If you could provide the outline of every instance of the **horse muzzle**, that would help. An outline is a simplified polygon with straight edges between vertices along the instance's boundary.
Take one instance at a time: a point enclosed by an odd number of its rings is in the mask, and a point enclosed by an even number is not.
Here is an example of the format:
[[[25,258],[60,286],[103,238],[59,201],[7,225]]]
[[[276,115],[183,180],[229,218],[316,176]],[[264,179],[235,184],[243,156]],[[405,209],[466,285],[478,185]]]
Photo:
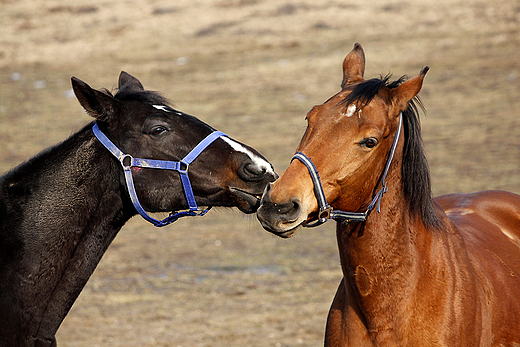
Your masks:
[[[288,238],[292,236],[300,225],[306,220],[306,216],[302,212],[302,205],[299,199],[295,197],[290,198],[288,202],[272,202],[270,194],[271,184],[268,184],[261,199],[260,206],[257,212],[257,217],[264,229],[276,235],[284,238]]]

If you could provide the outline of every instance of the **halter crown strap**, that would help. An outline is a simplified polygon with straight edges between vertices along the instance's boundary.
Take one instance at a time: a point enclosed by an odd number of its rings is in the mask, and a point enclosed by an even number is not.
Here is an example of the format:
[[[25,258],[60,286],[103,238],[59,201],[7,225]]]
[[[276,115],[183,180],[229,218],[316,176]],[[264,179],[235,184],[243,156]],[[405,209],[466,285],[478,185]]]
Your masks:
[[[130,197],[136,211],[147,221],[158,227],[165,226],[174,222],[181,217],[188,216],[203,216],[209,211],[211,207],[201,211],[197,206],[191,185],[188,174],[189,165],[213,142],[221,136],[228,136],[224,133],[219,131],[214,131],[205,138],[180,161],[168,161],[148,159],[134,158],[130,155],[124,153],[113,143],[108,138],[99,128],[95,123],[92,128],[93,132],[96,137],[109,151],[112,155],[118,159],[121,164],[124,171],[125,179]],[[189,207],[189,211],[173,212],[166,218],[162,220],[158,220],[150,216],[141,205],[137,196],[133,180],[132,167],[173,170],[179,172],[184,191]]]
[[[377,206],[377,211],[381,213],[380,205],[383,194],[387,192],[388,188],[386,178],[388,172],[395,153],[402,129],[402,111],[399,116],[399,123],[382,176],[382,187],[376,194],[365,212],[347,212],[339,210],[334,210],[327,202],[321,181],[316,167],[310,158],[300,151],[296,153],[291,160],[297,159],[305,165],[308,170],[314,185],[314,190],[318,203],[319,209],[317,221],[305,224],[306,227],[314,227],[325,223],[329,218],[345,224],[352,222],[365,222],[369,213]]]

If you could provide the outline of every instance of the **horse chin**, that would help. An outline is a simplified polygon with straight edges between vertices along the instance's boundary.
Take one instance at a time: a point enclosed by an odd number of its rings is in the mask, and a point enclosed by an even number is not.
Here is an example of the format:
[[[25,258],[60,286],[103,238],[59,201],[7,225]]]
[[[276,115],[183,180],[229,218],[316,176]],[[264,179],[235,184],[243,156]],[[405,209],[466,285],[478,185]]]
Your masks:
[[[237,208],[242,212],[246,214],[251,214],[257,212],[260,205],[261,194],[249,192],[238,188],[229,188],[236,203]]]
[[[292,229],[283,231],[270,231],[274,234],[282,238],[289,238],[293,236],[299,228],[300,228],[301,224]]]
[[[268,231],[280,237],[285,238],[289,238],[295,234],[298,229],[302,226],[303,221],[287,222],[280,221],[276,221],[269,219],[263,218],[261,211],[260,210],[257,216],[263,228]]]
[[[282,238],[288,238],[292,237],[301,226],[301,224],[299,224],[293,227],[290,227],[281,223],[276,226],[276,228],[273,228],[269,225],[267,225],[262,222],[261,221],[262,226],[268,231]]]

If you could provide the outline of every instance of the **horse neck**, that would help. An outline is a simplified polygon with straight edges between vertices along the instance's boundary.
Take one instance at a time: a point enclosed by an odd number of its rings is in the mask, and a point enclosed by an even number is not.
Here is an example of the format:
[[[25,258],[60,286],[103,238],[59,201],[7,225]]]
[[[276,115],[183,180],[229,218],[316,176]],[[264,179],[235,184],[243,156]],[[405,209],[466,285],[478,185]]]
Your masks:
[[[424,226],[419,218],[412,218],[404,197],[401,185],[400,159],[396,159],[387,176],[388,191],[382,197],[380,214],[375,208],[369,215],[366,222],[345,225],[337,223],[337,236],[341,261],[346,287],[349,292],[348,297],[354,297],[369,329],[376,331],[382,327],[393,326],[390,322],[398,309],[394,304],[404,302],[416,286],[418,278],[417,273],[420,261],[416,246],[419,239],[428,233]]]
[[[337,222],[337,235],[340,254],[345,273],[355,273],[357,268],[367,272],[371,276],[388,275],[392,272],[396,275],[404,275],[413,269],[415,239],[418,231],[423,229],[420,221],[411,219],[400,188],[400,182],[392,181],[388,191],[382,198],[380,214],[375,208],[369,215],[366,222],[344,225]]]
[[[387,181],[389,188],[382,200],[380,213],[373,209],[365,223],[337,224],[337,237],[346,291],[345,295],[356,312],[360,312],[362,320],[374,340],[394,341],[396,345],[403,345],[403,331],[417,329],[421,321],[420,314],[429,310],[431,305],[440,305],[459,283],[462,276],[467,283],[472,282],[469,270],[470,266],[463,246],[463,242],[454,225],[439,208],[436,212],[440,220],[440,230],[432,230],[426,227],[420,216],[412,214],[401,186],[401,171],[398,159],[389,172]],[[423,292],[427,294],[428,299],[424,298]],[[444,307],[449,309],[449,304]]]
[[[16,253],[12,257],[11,264],[0,264],[0,275],[15,279],[0,289],[12,291],[16,299],[11,303],[16,305],[15,311],[24,312],[18,317],[9,317],[15,329],[27,330],[18,333],[26,339],[38,339],[51,343],[59,326],[96,267],[105,251],[122,226],[132,215],[122,198],[119,169],[109,153],[97,142],[87,126],[81,131],[62,143],[44,152],[7,175],[6,191],[11,191],[10,204],[19,208],[22,212],[11,209],[7,211],[5,220],[17,220],[22,222],[8,226],[19,236]],[[6,225],[2,225],[3,233],[7,232]],[[0,306],[0,312],[10,312]],[[0,305],[7,305],[1,300]]]

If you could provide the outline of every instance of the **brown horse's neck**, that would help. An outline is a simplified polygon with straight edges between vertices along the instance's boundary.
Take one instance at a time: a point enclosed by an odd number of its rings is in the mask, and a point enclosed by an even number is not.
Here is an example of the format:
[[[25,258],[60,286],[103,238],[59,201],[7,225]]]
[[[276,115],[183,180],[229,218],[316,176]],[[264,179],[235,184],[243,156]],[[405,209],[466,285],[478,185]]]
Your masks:
[[[470,266],[460,235],[440,208],[437,212],[445,227],[443,231],[434,231],[427,228],[419,216],[412,216],[401,189],[400,175],[396,167],[389,177],[389,189],[382,199],[380,213],[375,210],[371,212],[366,222],[344,225],[337,223],[337,234],[340,256],[349,306],[360,315],[359,319],[365,325],[367,332],[374,341],[404,345],[404,336],[410,336],[404,332],[415,329],[423,317],[417,311],[426,311],[425,307],[439,305],[439,315],[445,314],[445,308],[440,306],[462,279],[471,282],[466,276]],[[426,293],[426,297],[421,296],[422,291]]]
[[[381,214],[375,210],[371,212],[366,222],[347,225],[337,224],[338,245],[347,290],[356,298],[369,330],[377,331],[392,328],[391,315],[396,313],[395,303],[400,302],[407,297],[416,285],[417,277],[416,275],[419,261],[415,245],[418,232],[422,232],[420,223],[410,221],[409,215],[403,203],[400,191],[395,191],[396,183],[393,183],[391,188],[384,196],[381,206]]]
[[[373,334],[373,339],[383,339],[392,341],[398,345],[399,339],[393,332],[400,330],[410,312],[406,312],[408,302],[415,294],[418,283],[421,279],[420,274],[424,259],[420,259],[424,254],[419,251],[418,246],[430,250],[433,234],[424,225],[419,217],[412,217],[401,187],[401,177],[399,161],[395,161],[388,175],[388,190],[382,198],[380,214],[375,208],[370,214],[366,222],[343,225],[338,222],[337,229],[338,243],[347,297],[351,298],[356,305],[355,310],[359,312],[369,334]]]

